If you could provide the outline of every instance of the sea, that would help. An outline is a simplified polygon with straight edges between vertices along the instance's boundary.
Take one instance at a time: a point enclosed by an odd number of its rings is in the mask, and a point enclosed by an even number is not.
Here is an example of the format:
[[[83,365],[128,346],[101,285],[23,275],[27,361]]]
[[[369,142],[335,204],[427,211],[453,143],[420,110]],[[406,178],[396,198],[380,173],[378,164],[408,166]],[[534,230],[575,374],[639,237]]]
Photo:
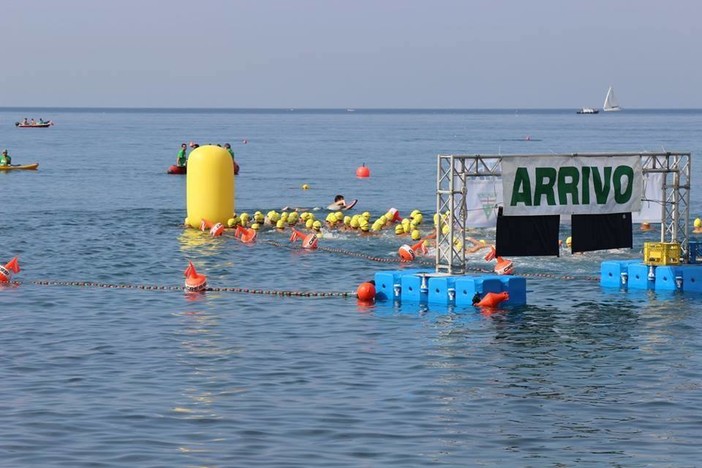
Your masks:
[[[325,207],[339,194],[359,200],[355,210],[378,216],[394,206],[402,216],[417,208],[430,220],[436,205],[437,155],[676,151],[692,152],[691,220],[702,215],[702,110],[634,110],[578,116],[573,109],[426,110],[358,109],[145,109],[1,108],[0,147],[9,150],[15,164],[39,163],[38,170],[0,173],[0,264],[18,255],[21,270],[14,285],[0,288],[0,467],[174,467],[655,466],[699,466],[702,429],[702,294],[605,289],[597,281],[601,261],[613,258],[642,259],[643,242],[660,240],[660,224],[647,233],[634,228],[634,249],[554,257],[514,258],[516,273],[527,276],[527,305],[486,313],[475,308],[358,302],[352,293],[378,271],[398,269],[397,248],[406,241],[389,232],[363,238],[343,231],[324,234],[318,251],[304,251],[288,241],[289,232],[262,231],[256,244],[243,244],[228,234],[219,238],[182,226],[186,213],[186,177],[166,174],[182,143],[231,144],[242,170],[236,178],[236,212]],[[214,290],[195,295],[182,292],[183,272],[190,260]],[[49,129],[20,129],[14,123],[26,117],[54,121]],[[473,238],[494,242],[495,229],[473,229]],[[468,257],[471,267],[490,269],[480,253]],[[359,180],[354,171],[365,163],[371,177]],[[570,235],[568,225],[561,226],[561,239]]]

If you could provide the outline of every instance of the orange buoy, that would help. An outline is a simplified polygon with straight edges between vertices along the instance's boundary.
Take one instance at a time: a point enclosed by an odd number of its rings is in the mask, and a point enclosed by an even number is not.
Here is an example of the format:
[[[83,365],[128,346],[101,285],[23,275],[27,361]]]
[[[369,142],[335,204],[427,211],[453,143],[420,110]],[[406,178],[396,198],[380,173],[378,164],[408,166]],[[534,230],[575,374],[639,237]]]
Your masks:
[[[370,177],[370,172],[369,168],[365,166],[365,162],[361,166],[356,169],[356,176],[360,178],[366,178]]]
[[[406,244],[404,244],[398,249],[398,253],[402,261],[405,262],[413,261],[415,258],[415,254],[413,248]]]
[[[200,226],[200,230],[204,232],[208,231],[212,237],[218,237],[222,235],[224,231],[224,225],[221,223],[214,223],[204,218],[202,218]]]
[[[375,286],[373,282],[364,282],[359,285],[357,289],[357,297],[360,301],[367,302],[372,302],[375,300],[376,292]]]
[[[216,223],[209,231],[211,236],[214,237],[218,237],[222,235],[224,231],[224,227],[222,223]]]
[[[476,306],[481,307],[487,307],[494,308],[499,306],[499,304],[509,299],[509,295],[508,292],[502,292],[498,293],[488,292],[480,301],[475,304]]]
[[[189,260],[189,264],[184,272],[185,280],[185,288],[187,292],[202,292],[206,289],[207,285],[207,280],[205,275],[198,274],[193,264]]]
[[[514,266],[512,261],[498,256],[497,258],[497,262],[494,269],[495,273],[499,275],[508,275],[512,274],[514,270]]]
[[[420,252],[422,255],[426,255],[428,252],[428,250],[425,244],[425,239],[423,239],[418,242],[412,246],[412,250],[414,251],[416,257]]]
[[[14,257],[6,264],[4,266],[0,265],[0,283],[9,283],[12,279],[12,273],[19,273],[20,269],[18,261],[18,257]]]
[[[235,232],[235,237],[239,238],[243,243],[253,243],[257,236],[257,232],[255,229],[242,227],[241,225],[238,225]]]
[[[496,250],[494,246],[491,246],[490,249],[483,259],[486,261],[490,261],[496,258]]]
[[[313,250],[318,248],[318,237],[316,233],[311,233],[306,235],[302,232],[298,231],[293,228],[292,233],[290,237],[290,242],[294,242],[298,240],[302,240],[302,248],[307,249]]]
[[[390,208],[390,209],[387,213],[392,215],[391,221],[394,223],[397,222],[402,221],[402,219],[400,215],[398,210],[395,208]]]
[[[423,239],[418,242],[412,246],[404,244],[398,249],[398,254],[403,262],[408,262],[414,260],[418,254],[426,255],[429,252],[425,245],[425,240]]]
[[[496,255],[496,249],[492,245],[489,251],[484,258],[487,261],[496,260],[496,264],[494,270],[496,274],[501,275],[508,275],[512,274],[514,270],[514,266],[512,261]]]

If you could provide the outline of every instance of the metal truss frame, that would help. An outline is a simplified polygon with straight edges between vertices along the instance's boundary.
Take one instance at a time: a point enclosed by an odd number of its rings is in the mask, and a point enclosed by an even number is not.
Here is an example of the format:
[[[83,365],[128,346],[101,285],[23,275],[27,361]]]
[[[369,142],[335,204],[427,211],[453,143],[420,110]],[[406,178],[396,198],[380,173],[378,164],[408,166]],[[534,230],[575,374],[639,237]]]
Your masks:
[[[641,156],[643,173],[662,173],[662,204],[661,242],[680,242],[684,261],[689,261],[689,229],[691,152],[634,152],[632,153],[601,153],[548,155],[536,154],[492,155],[437,155],[436,204],[436,211],[439,215],[439,222],[437,226],[437,244],[435,260],[437,273],[462,274],[466,272],[466,258],[463,243],[466,231],[467,207],[466,195],[469,189],[470,178],[482,176],[502,176],[501,163],[504,157],[581,156],[603,156],[612,157]],[[442,226],[450,226],[445,231]]]

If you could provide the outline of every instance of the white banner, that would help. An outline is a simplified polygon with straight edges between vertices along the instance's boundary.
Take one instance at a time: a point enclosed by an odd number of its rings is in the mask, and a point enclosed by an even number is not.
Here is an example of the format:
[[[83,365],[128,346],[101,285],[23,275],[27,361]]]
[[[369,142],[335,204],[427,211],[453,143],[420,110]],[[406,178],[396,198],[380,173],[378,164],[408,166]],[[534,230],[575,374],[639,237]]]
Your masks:
[[[493,176],[485,176],[483,177],[470,177],[467,183],[468,187],[466,196],[467,212],[467,226],[472,227],[495,227],[498,211],[498,207],[502,205],[503,190],[501,177]]]
[[[643,187],[642,165],[640,156],[611,157],[603,156],[547,156],[543,157],[506,157],[502,159],[504,215],[542,215],[599,214],[625,212],[636,212],[640,210]]]
[[[503,206],[503,189],[502,178],[497,176],[481,176],[477,177],[468,177],[467,182],[466,207],[468,227],[495,227],[498,209],[499,206]],[[659,223],[663,220],[661,208],[663,199],[662,184],[663,173],[648,173],[643,176],[644,191],[642,198],[641,211],[632,213],[632,221],[636,223],[646,222]],[[561,216],[561,223],[570,223],[570,216]],[[457,212],[460,207],[456,207]]]

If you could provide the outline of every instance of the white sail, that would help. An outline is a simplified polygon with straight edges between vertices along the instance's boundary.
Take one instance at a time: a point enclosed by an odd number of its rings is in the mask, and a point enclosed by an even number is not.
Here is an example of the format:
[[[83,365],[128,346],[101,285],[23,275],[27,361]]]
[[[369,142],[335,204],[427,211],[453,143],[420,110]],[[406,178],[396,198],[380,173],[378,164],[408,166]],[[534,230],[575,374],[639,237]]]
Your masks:
[[[603,106],[603,110],[606,112],[611,111],[617,111],[621,110],[621,109],[615,96],[612,87],[610,86],[607,93]]]

